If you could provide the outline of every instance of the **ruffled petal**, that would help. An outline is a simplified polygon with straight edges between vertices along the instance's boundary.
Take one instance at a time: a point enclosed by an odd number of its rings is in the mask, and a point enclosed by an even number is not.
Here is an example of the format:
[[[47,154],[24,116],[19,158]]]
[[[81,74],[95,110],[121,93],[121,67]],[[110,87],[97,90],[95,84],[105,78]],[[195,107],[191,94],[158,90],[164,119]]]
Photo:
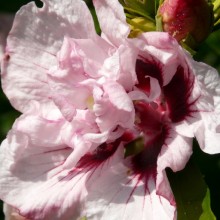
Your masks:
[[[15,18],[12,30],[10,33],[7,43],[7,52],[2,65],[2,83],[3,89],[9,98],[13,106],[20,111],[24,112],[29,109],[29,104],[31,100],[35,100],[41,103],[49,103],[50,101],[49,97],[50,91],[47,82],[47,72],[50,68],[52,66],[56,65],[56,54],[60,49],[64,36],[70,36],[76,38],[94,38],[96,35],[92,17],[85,3],[79,0],[68,0],[62,3],[57,0],[55,1],[45,1],[43,8],[37,8],[33,2],[21,8]]]
[[[96,121],[99,126],[101,131],[103,132],[108,131],[113,131],[118,125],[125,128],[130,128],[133,126],[134,120],[134,109],[133,104],[131,100],[121,85],[112,81],[109,81],[103,85],[103,92],[100,88],[95,91],[94,100],[94,112],[97,118]]]
[[[19,214],[29,219],[70,219],[70,215],[74,219],[73,215],[78,213],[80,204],[77,203],[79,199],[87,190],[83,190],[78,191],[77,186],[80,189],[81,185],[77,185],[71,193],[71,190],[74,186],[84,175],[83,173],[77,177],[72,179],[68,171],[62,170],[62,165],[71,151],[65,146],[53,147],[49,149],[39,145],[37,146],[30,143],[28,137],[23,133],[13,130],[9,134],[7,139],[2,143],[1,150],[1,186],[3,187],[1,191],[1,198],[11,205],[19,210]]]
[[[89,185],[103,173],[107,172],[111,165],[119,163],[118,153],[115,153],[117,149],[121,149],[120,156],[123,149],[119,145],[121,141],[117,140],[113,143],[100,145],[96,150],[91,153],[87,153],[79,162],[75,168],[68,169],[64,169],[63,165],[73,150],[65,145],[53,146],[45,146],[33,144],[31,139],[26,134],[15,129],[9,132],[7,139],[1,144],[0,153],[1,164],[0,169],[0,182],[2,189],[0,193],[0,197],[17,210],[17,213],[28,219],[43,220],[57,219],[62,220],[78,219],[82,214],[82,210],[84,210],[84,202],[87,195],[87,183]]]
[[[140,62],[141,61],[149,64],[149,67],[153,74],[156,74],[157,78],[162,86],[167,85],[175,74],[178,65],[184,62],[184,56],[183,52],[177,41],[173,38],[167,33],[163,32],[164,33],[158,32],[148,32],[140,35],[139,39],[132,40],[132,44],[139,48],[139,60],[136,61]]]
[[[192,65],[196,73],[196,78],[198,82],[197,88],[201,94],[199,98],[197,103],[197,107],[200,111],[201,120],[194,127],[195,135],[197,139],[202,150],[207,153],[213,154],[220,153],[220,145],[219,147],[220,139],[220,84],[220,80],[218,72],[213,68],[203,63],[193,62]]]
[[[72,120],[76,112],[76,109],[84,109],[90,107],[88,103],[92,95],[93,83],[96,84],[98,83],[94,80],[100,76],[99,71],[104,61],[107,56],[107,52],[96,43],[102,44],[103,40],[97,37],[96,42],[90,39],[73,39],[65,37],[61,49],[58,54],[57,59],[57,66],[52,67],[49,71],[48,76],[48,81],[52,94],[51,96],[54,102],[68,121]],[[89,79],[91,82],[87,83]]]
[[[99,71],[102,75],[106,77],[107,81],[109,79],[116,81],[122,85],[125,89],[126,91],[130,91],[136,83],[137,81],[137,77],[135,71],[135,66],[137,55],[137,50],[136,50],[128,45],[120,45],[118,49],[113,53],[113,55],[108,57],[104,62],[102,67]]]

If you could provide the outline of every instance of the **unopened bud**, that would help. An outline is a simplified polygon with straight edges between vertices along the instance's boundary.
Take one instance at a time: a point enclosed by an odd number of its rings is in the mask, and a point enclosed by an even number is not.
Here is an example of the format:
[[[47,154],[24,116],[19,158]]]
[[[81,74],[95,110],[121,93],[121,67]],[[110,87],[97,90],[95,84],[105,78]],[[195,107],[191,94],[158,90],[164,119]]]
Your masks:
[[[210,33],[213,26],[213,9],[211,4],[206,0],[165,0],[159,9],[158,13],[162,18],[162,22],[163,30],[169,33],[179,41],[183,40],[190,36],[194,41],[195,43],[199,43],[203,41]]]

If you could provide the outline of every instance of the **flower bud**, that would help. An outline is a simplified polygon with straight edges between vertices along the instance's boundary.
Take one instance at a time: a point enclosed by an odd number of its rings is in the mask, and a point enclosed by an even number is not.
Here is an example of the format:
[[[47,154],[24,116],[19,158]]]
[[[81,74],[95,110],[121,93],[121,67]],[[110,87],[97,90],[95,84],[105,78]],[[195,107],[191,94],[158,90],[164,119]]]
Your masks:
[[[213,24],[213,10],[211,4],[208,3],[208,0],[165,0],[158,10],[159,14],[162,18],[162,22],[163,30],[169,33],[179,41],[183,40],[190,36],[196,44],[201,42],[208,36],[211,31]]]

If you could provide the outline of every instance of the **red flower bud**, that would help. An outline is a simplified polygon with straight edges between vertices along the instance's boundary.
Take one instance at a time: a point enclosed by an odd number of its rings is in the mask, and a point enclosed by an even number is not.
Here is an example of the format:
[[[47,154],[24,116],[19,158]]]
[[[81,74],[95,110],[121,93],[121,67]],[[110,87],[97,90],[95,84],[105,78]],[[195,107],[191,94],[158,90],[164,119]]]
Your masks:
[[[200,43],[202,41],[207,37],[211,30],[213,23],[213,12],[212,8],[209,3],[205,0],[165,0],[163,4],[159,7],[159,14],[162,16],[163,30],[170,33],[174,37],[179,41],[183,40],[190,34],[193,38],[196,43]]]

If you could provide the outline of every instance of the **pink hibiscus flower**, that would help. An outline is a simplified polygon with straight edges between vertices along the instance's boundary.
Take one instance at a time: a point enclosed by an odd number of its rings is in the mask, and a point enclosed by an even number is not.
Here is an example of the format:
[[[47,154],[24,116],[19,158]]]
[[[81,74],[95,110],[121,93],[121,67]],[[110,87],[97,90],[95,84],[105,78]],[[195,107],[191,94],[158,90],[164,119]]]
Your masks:
[[[127,39],[129,32],[122,6],[116,0],[94,1],[103,33],[101,38],[96,34],[90,12],[82,0],[45,1],[43,8],[38,8],[32,3],[25,6],[17,13],[8,41],[7,49],[2,66],[2,87],[14,107],[23,113],[21,117],[17,119],[7,137],[2,143],[0,151],[0,198],[12,207],[22,216],[30,220],[55,219],[101,219],[105,220],[132,219],[176,219],[176,204],[165,171],[166,166],[175,171],[182,170],[192,153],[192,137],[196,137],[204,151],[210,153],[220,152],[219,143],[219,80],[217,72],[207,65],[193,61],[189,54],[182,49],[175,40],[166,33],[145,33],[137,39]],[[142,147],[141,151],[124,157],[124,151],[139,142]]]

